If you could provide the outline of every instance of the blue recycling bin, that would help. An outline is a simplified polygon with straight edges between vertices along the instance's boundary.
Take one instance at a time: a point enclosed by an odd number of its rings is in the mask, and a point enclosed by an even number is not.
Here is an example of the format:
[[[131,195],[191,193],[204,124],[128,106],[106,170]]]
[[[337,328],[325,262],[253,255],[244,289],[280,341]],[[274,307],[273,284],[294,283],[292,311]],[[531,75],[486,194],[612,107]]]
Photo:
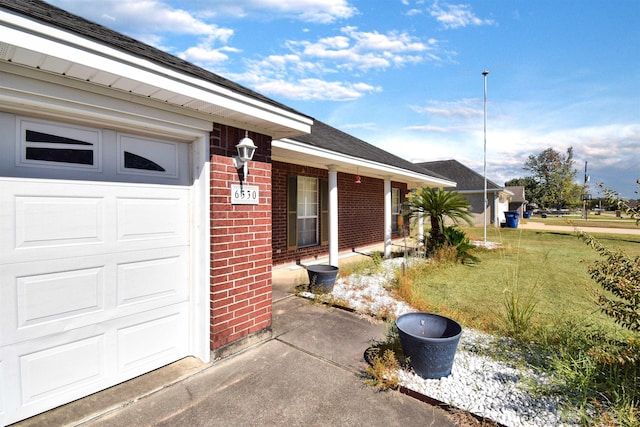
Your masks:
[[[512,228],[518,228],[519,217],[519,213],[517,212],[512,211],[508,211],[504,213],[506,219],[507,227]]]
[[[524,212],[523,214],[523,218],[526,219],[530,218],[530,212],[526,211],[528,212]]]

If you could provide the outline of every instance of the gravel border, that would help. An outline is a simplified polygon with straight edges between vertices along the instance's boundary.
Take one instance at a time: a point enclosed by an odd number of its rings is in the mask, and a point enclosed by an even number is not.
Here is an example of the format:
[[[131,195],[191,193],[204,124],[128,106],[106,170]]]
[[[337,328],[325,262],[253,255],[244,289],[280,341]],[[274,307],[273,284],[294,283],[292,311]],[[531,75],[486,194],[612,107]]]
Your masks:
[[[398,371],[399,386],[418,394],[456,408],[510,427],[579,426],[579,420],[577,414],[567,409],[567,404],[561,397],[529,392],[532,386],[549,386],[550,379],[546,374],[524,367],[491,358],[489,350],[498,346],[507,351],[509,342],[465,327],[456,354],[451,375],[440,379],[424,379],[409,371],[402,369]],[[375,274],[354,275],[336,280],[333,291],[322,298],[339,306],[343,305],[356,312],[377,317],[396,317],[415,310],[404,302],[396,300],[384,286],[392,281],[397,270],[403,262],[403,257],[383,261]],[[317,297],[309,292],[301,292],[301,296],[311,298]],[[430,261],[422,259],[411,259],[409,263]],[[514,360],[523,359],[514,354]]]

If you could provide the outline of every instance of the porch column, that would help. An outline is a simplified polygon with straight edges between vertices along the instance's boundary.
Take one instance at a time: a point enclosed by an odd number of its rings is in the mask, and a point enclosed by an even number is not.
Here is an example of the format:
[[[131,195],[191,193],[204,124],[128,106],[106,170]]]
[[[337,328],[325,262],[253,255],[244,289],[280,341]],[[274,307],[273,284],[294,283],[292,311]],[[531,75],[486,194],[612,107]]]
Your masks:
[[[418,235],[417,233],[418,241],[418,247],[422,247],[424,243],[424,223],[423,210],[419,208],[419,212],[417,224],[417,229]]]
[[[499,193],[494,191],[493,196],[493,201],[494,199],[493,207],[494,205],[493,212],[493,225],[495,226],[499,226],[500,222],[500,206]]]
[[[337,167],[331,164],[328,168],[329,205],[329,265],[338,266],[339,259],[338,252],[339,245],[338,238],[338,195],[337,172]]]
[[[388,259],[391,255],[392,245],[391,247],[392,237],[392,214],[391,209],[392,203],[392,199],[391,182],[390,177],[385,177],[384,182],[384,257]]]

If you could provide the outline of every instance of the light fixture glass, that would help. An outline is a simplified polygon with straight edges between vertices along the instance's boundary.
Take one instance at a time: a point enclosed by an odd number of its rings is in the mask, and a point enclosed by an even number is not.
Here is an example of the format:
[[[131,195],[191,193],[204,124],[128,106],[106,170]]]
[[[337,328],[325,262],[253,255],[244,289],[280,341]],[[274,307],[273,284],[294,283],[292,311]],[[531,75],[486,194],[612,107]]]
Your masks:
[[[252,140],[248,136],[248,131],[245,131],[245,136],[236,146],[237,151],[239,159],[243,162],[251,161],[255,152],[257,148]]]
[[[237,155],[234,159],[234,166],[238,169],[243,169],[243,173],[240,178],[241,182],[248,176],[248,167],[247,162],[251,161],[256,151],[257,147],[252,140],[248,136],[248,131],[245,130],[245,137],[236,145]]]

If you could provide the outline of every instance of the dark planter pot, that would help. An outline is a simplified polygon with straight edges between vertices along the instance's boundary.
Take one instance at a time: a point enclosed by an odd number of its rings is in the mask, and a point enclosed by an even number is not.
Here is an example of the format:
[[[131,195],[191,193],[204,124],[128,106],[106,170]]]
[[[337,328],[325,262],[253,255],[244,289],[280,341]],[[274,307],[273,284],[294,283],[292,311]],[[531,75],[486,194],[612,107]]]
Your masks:
[[[426,379],[436,379],[450,375],[458,343],[462,333],[462,327],[453,320],[443,316],[427,313],[409,313],[400,316],[396,321],[404,354],[409,360],[409,364],[418,375]]]
[[[311,265],[306,267],[309,278],[309,291],[315,293],[330,293],[333,289],[334,284],[338,273],[339,268],[331,265]]]

